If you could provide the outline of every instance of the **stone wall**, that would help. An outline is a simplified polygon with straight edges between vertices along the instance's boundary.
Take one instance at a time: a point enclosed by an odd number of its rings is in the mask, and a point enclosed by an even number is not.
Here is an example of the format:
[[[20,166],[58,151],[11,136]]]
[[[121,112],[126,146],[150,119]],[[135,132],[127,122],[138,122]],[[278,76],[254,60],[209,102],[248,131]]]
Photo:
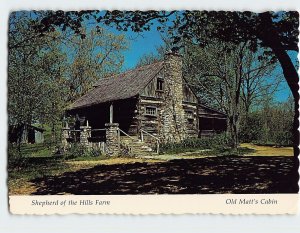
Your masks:
[[[84,146],[88,148],[91,147],[91,143],[89,143],[88,138],[91,137],[91,127],[89,126],[81,126],[80,129],[81,129],[80,136],[80,143]]]
[[[179,142],[186,138],[186,124],[185,113],[183,107],[183,90],[182,67],[182,59],[181,55],[175,53],[169,52],[166,56],[164,64],[164,92],[163,103],[162,108],[160,114],[160,140],[163,142]]]

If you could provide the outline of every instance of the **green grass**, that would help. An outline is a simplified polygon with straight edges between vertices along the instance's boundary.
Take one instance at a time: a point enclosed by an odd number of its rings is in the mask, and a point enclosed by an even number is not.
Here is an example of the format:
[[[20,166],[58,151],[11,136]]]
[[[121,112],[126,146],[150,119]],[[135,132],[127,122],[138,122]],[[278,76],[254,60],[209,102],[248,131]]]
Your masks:
[[[236,156],[251,153],[256,151],[253,149],[248,148],[244,147],[240,147],[236,149],[233,149],[229,147],[207,148],[209,149],[199,148],[191,148],[177,147],[179,148],[169,149],[164,151],[163,154],[176,154],[188,152],[199,152],[199,154],[204,155],[208,155],[227,156]]]
[[[19,178],[30,179],[35,178],[42,177],[46,175],[53,175],[57,173],[62,170],[65,170],[68,166],[68,165],[64,163],[62,158],[48,157],[34,157],[30,158],[26,158],[22,160],[22,163],[17,166],[10,167],[8,168],[9,174],[9,178],[14,179]]]
[[[69,161],[98,161],[108,159],[112,157],[104,155],[100,155],[98,156],[75,156],[74,158],[66,159]]]
[[[41,143],[39,144],[22,144],[21,147],[21,155],[25,157],[46,157],[52,154],[53,149],[54,151],[54,146],[51,146],[51,147],[45,143]]]

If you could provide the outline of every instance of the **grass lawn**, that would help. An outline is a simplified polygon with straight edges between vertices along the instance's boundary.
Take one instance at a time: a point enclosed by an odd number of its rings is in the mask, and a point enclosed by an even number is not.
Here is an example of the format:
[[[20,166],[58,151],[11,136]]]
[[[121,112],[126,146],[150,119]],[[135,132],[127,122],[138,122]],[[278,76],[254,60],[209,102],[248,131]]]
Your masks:
[[[260,146],[248,143],[245,143],[241,144],[241,147],[248,148],[254,150],[250,153],[247,153],[247,155],[254,156],[293,156],[293,147],[284,147]]]

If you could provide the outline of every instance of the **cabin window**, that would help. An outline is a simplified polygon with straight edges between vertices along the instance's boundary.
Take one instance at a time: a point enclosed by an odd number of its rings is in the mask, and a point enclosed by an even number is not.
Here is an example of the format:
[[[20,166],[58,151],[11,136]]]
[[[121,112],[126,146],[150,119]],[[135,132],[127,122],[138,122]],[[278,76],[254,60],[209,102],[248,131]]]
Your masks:
[[[163,79],[159,78],[157,80],[157,88],[155,88],[159,91],[163,91],[164,81]]]
[[[146,107],[146,115],[152,116],[156,116],[157,114],[157,108],[155,107]]]
[[[190,110],[186,110],[185,112],[187,119],[192,120],[194,120],[194,112]]]

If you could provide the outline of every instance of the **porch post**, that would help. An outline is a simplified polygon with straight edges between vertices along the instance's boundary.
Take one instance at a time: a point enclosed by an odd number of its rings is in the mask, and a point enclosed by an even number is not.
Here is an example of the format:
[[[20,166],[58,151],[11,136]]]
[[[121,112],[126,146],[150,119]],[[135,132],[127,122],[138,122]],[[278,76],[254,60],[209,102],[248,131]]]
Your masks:
[[[110,122],[108,123],[112,124],[113,122],[113,102],[111,102],[110,107]]]
[[[106,153],[110,156],[115,156],[119,155],[120,151],[119,134],[119,124],[117,123],[107,123],[105,124],[106,130]]]

